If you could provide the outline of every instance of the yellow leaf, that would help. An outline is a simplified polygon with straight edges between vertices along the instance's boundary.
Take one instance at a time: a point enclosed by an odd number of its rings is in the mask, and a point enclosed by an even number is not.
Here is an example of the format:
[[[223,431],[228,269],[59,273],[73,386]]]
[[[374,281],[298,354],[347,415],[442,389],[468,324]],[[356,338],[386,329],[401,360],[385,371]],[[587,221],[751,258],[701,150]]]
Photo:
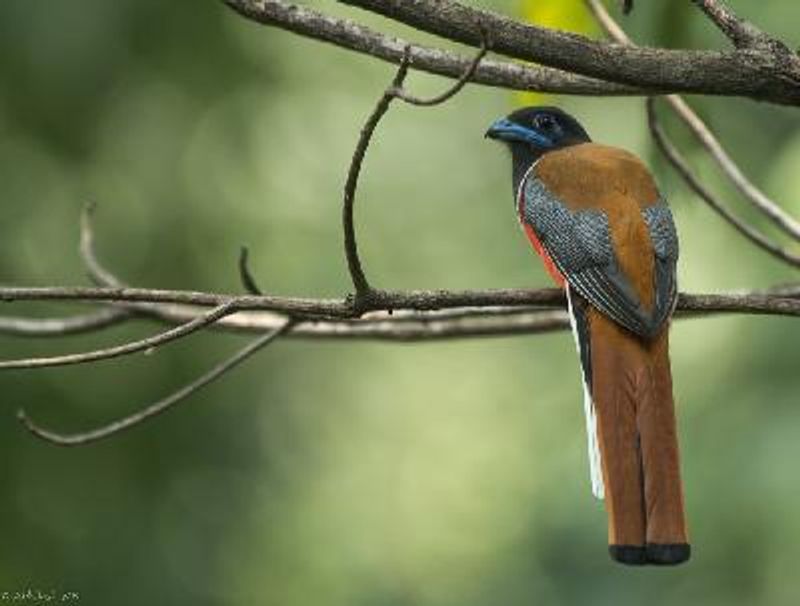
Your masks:
[[[524,21],[540,26],[588,35],[597,33],[597,27],[591,14],[585,5],[584,0],[520,0],[520,13]],[[553,103],[553,95],[545,93],[523,92],[517,92],[514,96],[514,104],[519,106],[530,105],[540,105],[546,103]]]

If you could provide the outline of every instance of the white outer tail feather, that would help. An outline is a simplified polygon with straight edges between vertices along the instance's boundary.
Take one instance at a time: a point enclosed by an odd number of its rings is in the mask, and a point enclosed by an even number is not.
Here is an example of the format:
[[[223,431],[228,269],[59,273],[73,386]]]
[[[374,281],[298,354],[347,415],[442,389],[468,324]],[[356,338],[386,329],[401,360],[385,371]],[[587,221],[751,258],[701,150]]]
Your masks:
[[[580,363],[582,383],[584,396],[584,409],[586,421],[588,452],[592,492],[595,497],[602,500],[605,492],[602,471],[602,465],[597,432],[597,423],[595,410],[590,388],[581,363]],[[570,287],[565,284],[570,322],[580,362],[581,358],[580,343],[575,316],[572,305]]]

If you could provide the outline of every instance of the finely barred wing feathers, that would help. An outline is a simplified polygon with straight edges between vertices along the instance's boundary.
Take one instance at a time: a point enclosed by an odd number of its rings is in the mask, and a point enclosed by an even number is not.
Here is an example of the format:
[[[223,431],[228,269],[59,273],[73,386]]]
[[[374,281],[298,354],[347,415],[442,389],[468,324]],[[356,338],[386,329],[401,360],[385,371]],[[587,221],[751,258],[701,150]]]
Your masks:
[[[677,261],[679,248],[677,234],[671,212],[665,200],[661,199],[655,204],[642,209],[642,214],[649,231],[655,254],[660,259],[674,263]]]
[[[679,251],[678,237],[671,212],[664,199],[660,199],[657,204],[643,208],[642,213],[653,245],[656,263],[655,269],[656,291],[656,310],[657,320],[660,325],[671,313],[677,301],[676,267]]]
[[[672,310],[676,296],[675,277],[675,264],[677,257],[677,238],[668,207],[662,203],[643,209],[643,217],[653,243],[656,261],[654,305],[652,311],[645,308],[631,283],[620,269],[614,252],[607,215],[601,210],[589,209],[571,210],[562,203],[535,174],[529,173],[523,185],[522,220],[530,225],[553,262],[571,286],[576,291],[607,316],[634,333],[649,338],[657,333]]]

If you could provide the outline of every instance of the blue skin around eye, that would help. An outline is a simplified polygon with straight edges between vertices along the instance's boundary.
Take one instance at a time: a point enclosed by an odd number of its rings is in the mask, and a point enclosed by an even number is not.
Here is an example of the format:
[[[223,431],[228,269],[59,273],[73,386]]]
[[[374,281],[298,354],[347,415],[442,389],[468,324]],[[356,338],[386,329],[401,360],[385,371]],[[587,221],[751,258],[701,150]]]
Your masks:
[[[514,139],[534,144],[539,147],[550,148],[555,146],[555,142],[551,139],[534,130],[525,127],[509,120],[505,118],[501,118],[492,124],[489,130],[490,134],[501,135],[507,139]]]

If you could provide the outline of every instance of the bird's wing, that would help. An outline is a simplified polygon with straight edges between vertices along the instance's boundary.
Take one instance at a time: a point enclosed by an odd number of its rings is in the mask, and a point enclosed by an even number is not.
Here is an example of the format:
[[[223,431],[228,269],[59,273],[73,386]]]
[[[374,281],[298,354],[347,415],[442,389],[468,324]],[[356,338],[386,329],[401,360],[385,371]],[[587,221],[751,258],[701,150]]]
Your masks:
[[[677,295],[675,272],[678,253],[678,241],[670,210],[663,200],[642,208],[642,218],[646,225],[653,248],[654,266],[654,295],[652,309],[646,309],[628,278],[621,270],[614,251],[608,217],[602,209],[570,209],[550,191],[540,178],[531,173],[523,184],[521,211],[521,218],[534,232],[545,250],[571,287],[603,313],[635,334],[648,338],[656,335],[674,308]]]

